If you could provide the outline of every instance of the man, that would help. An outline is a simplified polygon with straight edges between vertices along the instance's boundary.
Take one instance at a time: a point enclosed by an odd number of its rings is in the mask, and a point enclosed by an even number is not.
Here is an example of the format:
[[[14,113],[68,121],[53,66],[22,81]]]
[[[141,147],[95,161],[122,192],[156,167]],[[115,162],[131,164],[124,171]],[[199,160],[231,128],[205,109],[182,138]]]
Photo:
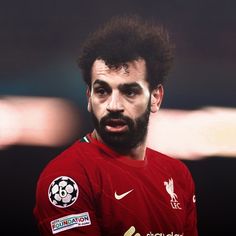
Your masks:
[[[154,113],[158,111],[163,97],[163,81],[169,69],[172,59],[172,47],[169,41],[167,32],[160,27],[147,23],[136,17],[116,17],[89,37],[83,46],[79,62],[84,79],[87,84],[88,110],[91,114],[95,125],[94,131],[75,143],[61,154],[48,165],[41,175],[37,187],[36,206],[34,211],[42,235],[49,235],[56,234],[60,235],[119,236],[155,236],[197,236],[194,184],[189,171],[180,161],[173,159],[146,147],[147,130],[150,112]]]

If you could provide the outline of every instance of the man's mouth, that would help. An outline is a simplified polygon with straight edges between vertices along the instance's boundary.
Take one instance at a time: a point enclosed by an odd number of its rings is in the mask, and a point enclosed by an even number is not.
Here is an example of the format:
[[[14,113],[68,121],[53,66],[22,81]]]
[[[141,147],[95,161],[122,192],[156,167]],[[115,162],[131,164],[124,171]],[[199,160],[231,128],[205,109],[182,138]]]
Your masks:
[[[109,119],[111,120],[107,121],[105,127],[106,131],[111,132],[117,133],[122,132],[124,132],[128,130],[128,126],[126,122],[120,119]]]

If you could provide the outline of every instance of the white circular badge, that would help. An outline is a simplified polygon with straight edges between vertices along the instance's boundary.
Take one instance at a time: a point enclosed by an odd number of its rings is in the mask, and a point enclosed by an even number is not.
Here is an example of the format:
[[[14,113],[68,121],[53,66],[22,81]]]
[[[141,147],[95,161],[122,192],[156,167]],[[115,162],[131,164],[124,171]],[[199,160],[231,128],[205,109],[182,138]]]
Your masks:
[[[48,196],[50,201],[54,206],[62,208],[68,207],[72,205],[77,199],[79,194],[79,190],[78,186],[75,181],[71,178],[67,176],[61,176],[53,180],[48,189]]]

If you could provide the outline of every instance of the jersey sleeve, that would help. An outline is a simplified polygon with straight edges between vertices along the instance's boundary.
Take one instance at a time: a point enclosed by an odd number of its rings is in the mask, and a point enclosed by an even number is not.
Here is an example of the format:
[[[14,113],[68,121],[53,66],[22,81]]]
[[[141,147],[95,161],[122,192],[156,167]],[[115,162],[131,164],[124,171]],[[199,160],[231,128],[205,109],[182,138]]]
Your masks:
[[[64,161],[57,161],[56,165],[50,164],[42,174],[37,184],[36,197],[36,204],[34,209],[34,213],[37,220],[40,233],[43,236],[56,235],[71,236],[80,235],[99,236],[101,235],[98,222],[96,215],[94,191],[89,180],[89,178],[84,167],[77,165],[75,169],[73,165],[69,165]],[[66,155],[72,155],[70,153]]]
[[[187,192],[186,213],[186,221],[184,233],[184,236],[198,236],[197,223],[197,217],[196,204],[195,185],[192,177],[188,169],[187,170],[186,176]]]

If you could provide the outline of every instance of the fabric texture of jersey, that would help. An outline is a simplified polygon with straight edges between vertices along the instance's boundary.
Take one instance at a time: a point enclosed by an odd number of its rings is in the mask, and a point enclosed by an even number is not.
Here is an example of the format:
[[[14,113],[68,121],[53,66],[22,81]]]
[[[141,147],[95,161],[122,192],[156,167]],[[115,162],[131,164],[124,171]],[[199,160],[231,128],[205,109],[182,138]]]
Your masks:
[[[78,141],[49,163],[42,173],[37,184],[36,199],[36,203],[34,213],[38,223],[41,235],[55,235],[73,236],[78,235],[101,236],[152,236],[156,235],[161,236],[197,236],[195,196],[194,184],[191,176],[185,165],[180,161],[164,155],[151,149],[147,148],[145,160],[142,161],[132,160],[128,157],[119,155],[105,145],[87,135],[84,139]],[[64,205],[57,205],[57,200],[61,199],[59,195],[67,196],[65,195],[70,192],[73,197],[66,200]],[[58,195],[50,195],[59,191],[58,188],[65,189]]]

